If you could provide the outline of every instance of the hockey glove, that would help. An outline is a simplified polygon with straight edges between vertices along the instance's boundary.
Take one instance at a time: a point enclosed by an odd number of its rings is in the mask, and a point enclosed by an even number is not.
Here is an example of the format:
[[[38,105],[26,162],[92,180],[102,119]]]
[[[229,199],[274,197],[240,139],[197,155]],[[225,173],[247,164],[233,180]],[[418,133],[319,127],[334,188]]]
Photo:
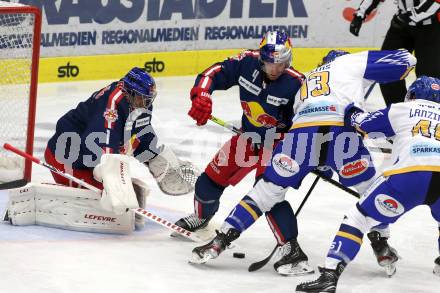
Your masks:
[[[201,88],[193,87],[191,90],[190,95],[192,102],[192,106],[188,114],[192,118],[197,121],[197,125],[202,125],[206,124],[211,115],[212,111],[212,105],[211,94],[207,91]]]
[[[354,14],[354,17],[351,23],[350,24],[350,31],[353,35],[358,36],[359,34],[359,32],[363,23],[363,17],[357,14]]]
[[[358,128],[358,123],[356,122],[356,118],[361,114],[365,112],[360,108],[358,107],[353,103],[351,103],[345,108],[344,121],[344,125],[347,127],[352,127],[354,131],[362,135],[363,137],[364,133]]]

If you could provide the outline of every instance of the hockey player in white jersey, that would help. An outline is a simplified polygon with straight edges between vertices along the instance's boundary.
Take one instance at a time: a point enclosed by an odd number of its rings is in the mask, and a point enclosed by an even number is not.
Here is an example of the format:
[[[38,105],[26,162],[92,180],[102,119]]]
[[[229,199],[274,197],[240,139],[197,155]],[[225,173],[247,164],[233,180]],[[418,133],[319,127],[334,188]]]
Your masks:
[[[404,78],[416,63],[416,59],[405,50],[395,50],[393,51],[368,51],[352,54],[341,51],[331,51],[323,60],[324,64],[306,75],[306,81],[297,95],[294,106],[295,114],[292,127],[281,143],[277,146],[272,155],[271,165],[267,166],[263,177],[232,211],[215,238],[209,244],[194,248],[192,262],[203,263],[211,258],[215,258],[234,240],[263,214],[284,199],[289,186],[298,189],[304,177],[313,170],[333,170],[338,173],[340,182],[346,186],[354,186],[362,193],[368,186],[376,173],[368,151],[364,146],[361,139],[350,127],[344,126],[344,110],[350,103],[363,101],[366,89],[373,82],[388,82]],[[290,242],[281,248],[293,259],[300,253]],[[296,269],[290,266],[289,270]]]
[[[415,81],[409,88],[404,103],[393,104],[389,108],[369,113],[364,113],[355,107],[349,107],[346,112],[347,121],[360,132],[368,134],[373,133],[381,133],[387,137],[394,137],[394,142],[392,152],[393,165],[385,170],[382,174],[368,190],[366,195],[346,214],[328,252],[324,267],[321,271],[321,276],[315,281],[303,283],[297,286],[296,292],[335,292],[338,279],[347,264],[355,258],[361,246],[363,235],[371,227],[380,223],[394,223],[404,214],[419,205],[428,205],[435,220],[440,223],[440,80],[435,78],[423,76]],[[440,275],[440,256],[435,261],[434,273]],[[389,263],[397,260],[394,258],[389,258]],[[440,237],[439,239],[439,253],[440,251]]]

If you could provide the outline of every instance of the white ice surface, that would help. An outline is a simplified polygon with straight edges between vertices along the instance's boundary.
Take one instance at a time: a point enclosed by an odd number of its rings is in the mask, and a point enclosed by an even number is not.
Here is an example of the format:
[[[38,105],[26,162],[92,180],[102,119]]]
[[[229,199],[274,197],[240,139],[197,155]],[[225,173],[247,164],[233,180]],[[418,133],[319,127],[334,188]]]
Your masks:
[[[297,283],[316,278],[317,275],[301,277],[281,277],[274,272],[271,263],[259,271],[252,273],[246,272],[249,264],[266,257],[276,243],[264,218],[260,220],[236,241],[236,248],[223,254],[217,259],[204,266],[194,266],[187,263],[195,244],[171,239],[166,229],[148,221],[144,230],[128,236],[118,236],[75,232],[35,226],[23,227],[13,227],[6,223],[0,223],[0,254],[2,262],[0,269],[0,292],[128,292],[132,293],[145,292],[293,292]],[[403,259],[399,261],[396,275],[390,280],[377,265],[367,240],[355,261],[350,264],[341,278],[338,287],[338,292],[382,293],[389,292],[440,292],[440,278],[432,274],[434,258],[438,256],[437,238],[438,228],[426,207],[418,207],[406,215],[392,227],[392,238],[389,242],[397,248]],[[192,160],[202,169],[221,145],[231,134],[213,123],[198,128],[187,115],[190,104],[188,94],[194,77],[158,78],[159,95],[155,102],[153,123],[163,143],[170,145],[182,158]],[[298,218],[300,236],[299,241],[314,266],[321,265],[345,211],[356,203],[356,199],[325,182],[319,182]],[[91,82],[40,85],[37,112],[35,155],[42,158],[46,142],[54,129],[57,118],[109,82],[97,81]],[[148,209],[172,221],[192,211],[192,194],[176,197],[164,195],[151,180],[151,195],[147,202]],[[225,120],[237,122],[240,115],[239,101],[236,89],[225,92],[219,92],[214,95],[214,114]],[[253,176],[249,176],[237,186],[226,189],[221,201],[220,209],[213,221],[219,226],[233,206],[246,194],[253,182]],[[296,209],[312,182],[314,175],[308,175],[299,191],[289,190],[287,198]],[[49,171],[39,166],[33,166],[33,181],[52,181]],[[369,99],[369,106],[375,108],[383,106],[377,86]],[[7,199],[4,192],[0,191],[0,209],[5,208]],[[246,259],[232,258],[232,251],[245,252]]]

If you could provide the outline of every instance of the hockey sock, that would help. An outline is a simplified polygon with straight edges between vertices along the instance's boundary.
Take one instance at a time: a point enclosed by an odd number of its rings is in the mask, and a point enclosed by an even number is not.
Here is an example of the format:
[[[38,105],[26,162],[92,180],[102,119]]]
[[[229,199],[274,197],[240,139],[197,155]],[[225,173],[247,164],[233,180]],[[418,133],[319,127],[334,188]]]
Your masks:
[[[273,233],[278,243],[282,245],[292,239],[296,239],[298,235],[297,220],[295,215],[290,204],[286,200],[276,204],[270,211],[266,213],[266,218]]]
[[[246,195],[232,211],[226,219],[225,222],[239,231],[242,232],[250,226],[263,214],[255,202],[249,197]]]
[[[209,178],[207,174],[203,172],[196,181],[195,188],[194,205],[195,211],[198,217],[206,219],[212,217],[217,211],[219,207],[219,200],[225,188],[225,187],[219,185]]]
[[[348,264],[352,260],[353,260],[359,251],[362,244],[363,233],[358,229],[352,226],[342,223],[333,241],[330,249],[327,255],[325,267],[327,268],[334,269],[336,264],[342,261]]]

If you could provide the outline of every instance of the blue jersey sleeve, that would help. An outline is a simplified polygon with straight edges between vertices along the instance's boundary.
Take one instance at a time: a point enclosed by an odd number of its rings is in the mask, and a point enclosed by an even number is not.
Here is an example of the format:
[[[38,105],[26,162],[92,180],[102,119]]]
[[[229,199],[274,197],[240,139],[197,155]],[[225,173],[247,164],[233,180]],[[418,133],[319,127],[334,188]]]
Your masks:
[[[360,132],[368,134],[372,138],[384,136],[389,137],[396,135],[391,125],[389,118],[389,112],[390,108],[386,108],[384,109],[373,112],[360,113],[354,118],[352,122],[352,126],[356,127]]]
[[[364,75],[364,78],[375,81],[379,83],[386,83],[404,79],[414,67],[416,63],[416,58],[410,54],[407,50],[385,50],[381,51],[368,51],[367,63]]]
[[[222,62],[214,64],[197,76],[194,87],[199,87],[207,90],[211,93],[216,90],[224,90],[228,89],[233,86],[238,84],[238,81],[241,70],[241,66],[246,62],[246,58],[247,58],[255,53],[252,51],[244,51],[236,57],[229,58]]]

